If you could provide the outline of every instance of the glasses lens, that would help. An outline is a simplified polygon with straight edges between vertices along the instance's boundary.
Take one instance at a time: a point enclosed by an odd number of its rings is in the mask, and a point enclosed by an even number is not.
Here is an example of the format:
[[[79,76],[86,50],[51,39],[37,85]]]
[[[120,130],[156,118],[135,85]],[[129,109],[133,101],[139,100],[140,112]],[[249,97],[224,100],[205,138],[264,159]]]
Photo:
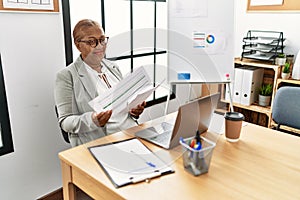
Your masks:
[[[89,41],[89,45],[94,48],[97,46],[98,46],[98,41],[95,37],[95,39],[93,39]]]
[[[99,39],[100,44],[102,45],[106,45],[108,41],[108,40],[107,36],[106,38],[103,38]]]

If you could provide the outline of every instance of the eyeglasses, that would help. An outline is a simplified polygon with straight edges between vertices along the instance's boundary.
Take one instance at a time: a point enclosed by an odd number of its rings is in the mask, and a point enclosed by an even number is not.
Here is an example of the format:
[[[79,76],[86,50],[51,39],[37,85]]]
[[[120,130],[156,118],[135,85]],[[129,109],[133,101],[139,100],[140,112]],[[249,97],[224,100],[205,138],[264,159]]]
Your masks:
[[[97,47],[99,44],[99,43],[103,46],[105,46],[108,42],[109,37],[104,37],[106,38],[101,38],[99,39],[93,38],[89,40],[80,40],[77,42],[83,42],[89,45],[93,48]]]

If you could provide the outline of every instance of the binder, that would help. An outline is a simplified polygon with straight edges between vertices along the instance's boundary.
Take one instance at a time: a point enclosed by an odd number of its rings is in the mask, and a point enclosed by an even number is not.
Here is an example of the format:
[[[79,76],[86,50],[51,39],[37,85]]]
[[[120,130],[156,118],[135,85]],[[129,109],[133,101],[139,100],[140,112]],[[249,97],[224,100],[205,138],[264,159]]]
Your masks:
[[[259,87],[261,86],[263,78],[264,70],[263,68],[249,67],[243,69],[243,78],[241,86],[241,91],[240,104],[249,106],[257,100],[259,91]]]
[[[139,182],[156,177],[172,173],[175,171],[165,163],[149,149],[144,145],[136,138],[135,138],[125,140],[102,145],[94,146],[88,148],[91,153],[111,181],[113,185],[117,188],[127,185]]]
[[[234,69],[234,75],[235,73],[234,79],[233,96],[233,102],[235,103],[239,103],[240,105],[241,101],[241,95],[243,79],[244,71],[243,69],[246,67],[238,67]]]

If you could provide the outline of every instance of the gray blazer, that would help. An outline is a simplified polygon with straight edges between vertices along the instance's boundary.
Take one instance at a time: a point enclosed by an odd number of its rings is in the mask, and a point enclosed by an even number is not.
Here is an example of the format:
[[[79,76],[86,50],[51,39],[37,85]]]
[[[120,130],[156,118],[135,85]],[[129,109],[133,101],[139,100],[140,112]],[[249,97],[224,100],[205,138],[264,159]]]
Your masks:
[[[127,116],[122,116],[119,120],[118,118],[110,119],[108,123],[103,127],[96,126],[92,120],[93,109],[89,106],[88,102],[95,98],[98,95],[95,87],[90,79],[81,57],[78,57],[76,61],[60,71],[57,74],[55,86],[55,103],[57,107],[59,118],[59,125],[64,131],[68,132],[71,145],[74,146],[85,143],[104,136],[110,133],[137,125],[128,113]],[[103,58],[102,62],[108,69],[118,80],[122,80],[122,75],[118,67],[113,63]],[[123,126],[115,126],[120,124]]]

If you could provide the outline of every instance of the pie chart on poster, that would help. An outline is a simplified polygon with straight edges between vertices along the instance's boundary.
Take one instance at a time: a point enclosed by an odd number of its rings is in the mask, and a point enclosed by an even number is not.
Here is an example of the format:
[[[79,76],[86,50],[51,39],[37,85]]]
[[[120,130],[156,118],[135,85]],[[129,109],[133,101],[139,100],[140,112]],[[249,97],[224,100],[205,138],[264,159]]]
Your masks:
[[[206,39],[207,43],[211,44],[214,43],[215,39],[216,38],[212,35],[208,35]]]

